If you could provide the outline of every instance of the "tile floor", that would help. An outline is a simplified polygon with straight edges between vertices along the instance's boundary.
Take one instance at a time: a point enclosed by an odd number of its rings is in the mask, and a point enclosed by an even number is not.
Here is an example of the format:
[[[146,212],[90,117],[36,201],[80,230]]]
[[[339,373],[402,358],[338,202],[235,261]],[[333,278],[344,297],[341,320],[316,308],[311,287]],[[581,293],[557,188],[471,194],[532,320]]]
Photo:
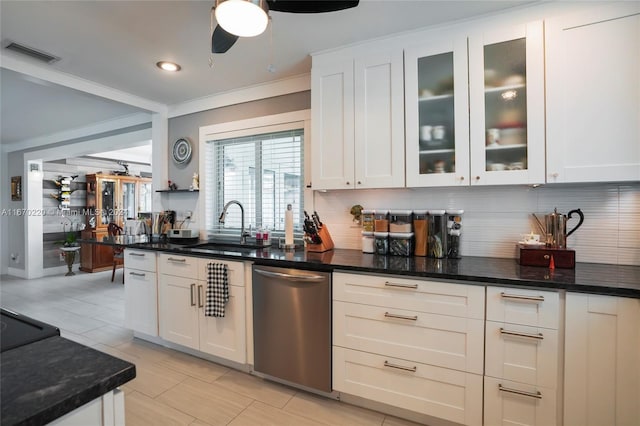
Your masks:
[[[73,277],[58,276],[29,280],[5,276],[0,277],[0,304],[18,312],[57,326],[64,337],[132,362],[136,365],[137,377],[122,387],[125,393],[126,422],[128,426],[147,425],[234,425],[365,425],[408,426],[416,424],[377,412],[324,398],[278,384],[170,349],[133,338],[132,332],[124,327],[124,288],[117,275],[114,283],[110,282],[111,271],[91,274],[79,272]]]

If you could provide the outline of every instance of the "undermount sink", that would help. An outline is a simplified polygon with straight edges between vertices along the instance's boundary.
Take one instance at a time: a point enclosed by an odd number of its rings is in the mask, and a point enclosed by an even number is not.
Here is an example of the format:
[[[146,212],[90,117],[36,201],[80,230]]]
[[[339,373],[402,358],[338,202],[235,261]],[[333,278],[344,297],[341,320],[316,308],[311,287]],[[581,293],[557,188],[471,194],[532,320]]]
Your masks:
[[[269,247],[261,244],[251,243],[243,243],[228,241],[208,241],[210,242],[196,244],[183,247],[191,251],[207,251],[209,250],[222,251],[249,252]]]

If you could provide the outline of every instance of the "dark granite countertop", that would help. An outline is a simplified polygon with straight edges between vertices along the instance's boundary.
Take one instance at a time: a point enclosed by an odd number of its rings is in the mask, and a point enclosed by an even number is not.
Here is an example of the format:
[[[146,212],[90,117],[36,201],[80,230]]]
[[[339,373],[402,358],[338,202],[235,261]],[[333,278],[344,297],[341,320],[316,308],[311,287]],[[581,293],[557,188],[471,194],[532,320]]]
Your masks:
[[[50,422],[99,397],[134,378],[136,374],[135,365],[131,363],[61,337],[55,336],[3,352],[0,361],[0,377],[1,425],[40,425]]]
[[[301,249],[291,252],[286,252],[275,247],[264,249],[238,251],[228,250],[201,250],[171,243],[154,242],[141,244],[131,244],[127,247],[203,257],[213,257],[251,261],[256,264],[280,267],[329,271],[340,270],[423,277],[502,286],[520,286],[555,289],[563,289],[567,291],[640,298],[640,266],[633,266],[591,263],[577,263],[575,269],[567,269],[557,268],[553,270],[543,267],[521,266],[516,259],[479,257],[464,257],[460,259],[436,259],[420,257],[381,256],[363,253],[357,250],[337,249],[322,253],[307,252]]]

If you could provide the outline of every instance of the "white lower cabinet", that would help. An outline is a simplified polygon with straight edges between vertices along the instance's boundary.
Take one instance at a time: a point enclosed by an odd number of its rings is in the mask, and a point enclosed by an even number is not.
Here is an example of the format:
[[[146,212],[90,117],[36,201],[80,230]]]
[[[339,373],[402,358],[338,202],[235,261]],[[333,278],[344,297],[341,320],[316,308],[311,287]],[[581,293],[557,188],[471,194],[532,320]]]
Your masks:
[[[487,297],[485,343],[484,412],[484,425],[508,424],[550,426],[561,424],[558,413],[558,390],[560,382],[559,361],[562,343],[560,339],[561,315],[561,300],[558,292],[517,288],[507,288],[487,286]]]
[[[242,364],[246,363],[246,331],[245,308],[244,268],[243,262],[230,262],[213,259],[202,259],[179,256],[170,256],[162,255],[160,259],[159,291],[160,321],[160,337],[171,342],[209,354]],[[228,266],[229,278],[229,300],[225,306],[225,317],[209,317],[204,315],[207,281],[201,278],[206,277],[206,270],[208,262],[224,263]],[[186,276],[169,275],[170,273],[179,273]]]
[[[565,359],[564,424],[568,426],[625,425],[640,425],[640,299],[572,293],[567,293],[566,308],[566,336]]]
[[[333,383],[336,390],[416,412],[467,425],[482,425],[482,376],[475,374],[438,367],[411,361],[333,346]]]
[[[399,277],[362,274],[333,273],[333,390],[408,410],[413,412],[467,425],[482,425],[482,401],[484,346],[484,287]]]
[[[486,376],[484,382],[484,425],[488,426],[501,425],[531,425],[548,426],[557,424],[556,415],[556,390],[552,388],[543,388]]]
[[[156,253],[151,251],[126,249],[124,253],[125,295],[125,325],[132,330],[151,336],[158,336],[158,298],[156,264]]]

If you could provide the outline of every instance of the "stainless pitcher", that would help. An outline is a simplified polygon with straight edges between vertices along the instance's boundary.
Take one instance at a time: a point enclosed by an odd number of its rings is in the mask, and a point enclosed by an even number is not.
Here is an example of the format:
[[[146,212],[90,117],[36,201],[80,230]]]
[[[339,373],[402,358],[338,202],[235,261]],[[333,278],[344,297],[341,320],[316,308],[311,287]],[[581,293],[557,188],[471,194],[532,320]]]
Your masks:
[[[578,229],[582,224],[584,220],[584,216],[580,209],[571,210],[566,216],[557,212],[557,208],[555,208],[554,212],[545,216],[546,234],[546,246],[554,248],[566,248],[566,238]],[[579,217],[579,221],[577,225],[568,232],[566,230],[567,222],[571,217],[575,212]]]

